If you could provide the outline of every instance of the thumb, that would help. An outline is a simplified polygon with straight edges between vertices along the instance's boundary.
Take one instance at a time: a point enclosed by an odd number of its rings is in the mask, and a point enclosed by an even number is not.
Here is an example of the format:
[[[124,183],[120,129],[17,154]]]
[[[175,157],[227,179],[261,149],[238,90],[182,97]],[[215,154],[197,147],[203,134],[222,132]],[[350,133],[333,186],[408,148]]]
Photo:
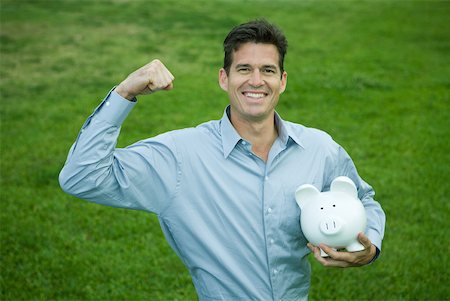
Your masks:
[[[361,231],[358,235],[358,239],[361,244],[366,248],[372,247],[371,246],[372,244],[369,238],[362,232]]]

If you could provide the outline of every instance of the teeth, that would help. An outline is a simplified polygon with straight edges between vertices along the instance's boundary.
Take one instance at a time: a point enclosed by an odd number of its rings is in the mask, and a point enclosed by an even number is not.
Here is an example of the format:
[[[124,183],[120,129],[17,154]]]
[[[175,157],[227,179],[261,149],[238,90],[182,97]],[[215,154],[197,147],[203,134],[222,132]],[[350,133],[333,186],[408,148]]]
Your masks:
[[[246,93],[244,94],[248,97],[255,98],[260,98],[264,97],[264,93]]]

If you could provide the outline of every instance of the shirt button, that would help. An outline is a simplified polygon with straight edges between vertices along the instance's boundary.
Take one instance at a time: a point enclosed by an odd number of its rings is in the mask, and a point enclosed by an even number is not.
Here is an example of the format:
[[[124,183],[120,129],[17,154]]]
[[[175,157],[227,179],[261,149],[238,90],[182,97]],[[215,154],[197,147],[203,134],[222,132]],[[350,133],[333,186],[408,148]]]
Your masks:
[[[110,104],[110,102],[108,101],[104,104],[107,106],[111,105]]]
[[[278,271],[277,269],[274,269],[273,272],[275,275],[279,272]]]
[[[246,145],[247,144],[246,141],[241,141],[242,146],[243,145]]]
[[[272,208],[269,207],[267,210],[268,213],[271,213],[272,212]]]
[[[269,177],[267,176],[265,176],[265,180],[268,181],[269,179]]]
[[[274,244],[275,240],[274,242],[274,239],[271,239],[270,242],[272,244]]]

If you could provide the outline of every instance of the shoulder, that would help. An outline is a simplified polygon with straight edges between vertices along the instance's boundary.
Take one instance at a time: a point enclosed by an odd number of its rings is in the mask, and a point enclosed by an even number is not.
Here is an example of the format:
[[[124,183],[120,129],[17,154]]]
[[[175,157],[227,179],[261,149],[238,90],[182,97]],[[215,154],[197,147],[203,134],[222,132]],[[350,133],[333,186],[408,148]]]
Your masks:
[[[199,125],[195,127],[191,127],[180,129],[173,130],[163,133],[151,138],[142,141],[140,142],[153,144],[155,143],[167,147],[171,149],[176,149],[181,152],[190,150],[194,150],[203,147],[208,144],[214,143],[215,140],[219,139],[218,127],[218,121],[210,121]]]
[[[185,142],[193,143],[198,140],[209,139],[213,136],[217,136],[219,132],[219,121],[213,120],[201,124],[194,127],[185,128],[171,131],[165,134],[170,136],[174,141],[179,142]]]
[[[170,148],[179,145],[190,145],[192,146],[199,142],[209,140],[213,137],[218,136],[219,121],[210,121],[199,125],[195,127],[191,127],[180,129],[173,130],[162,133],[155,136],[140,141],[135,144],[157,144],[165,146]]]
[[[309,127],[299,124],[293,122],[285,121],[284,123],[290,135],[295,137],[301,143],[304,148],[334,148],[339,146],[333,139],[330,134],[322,130],[315,128]]]

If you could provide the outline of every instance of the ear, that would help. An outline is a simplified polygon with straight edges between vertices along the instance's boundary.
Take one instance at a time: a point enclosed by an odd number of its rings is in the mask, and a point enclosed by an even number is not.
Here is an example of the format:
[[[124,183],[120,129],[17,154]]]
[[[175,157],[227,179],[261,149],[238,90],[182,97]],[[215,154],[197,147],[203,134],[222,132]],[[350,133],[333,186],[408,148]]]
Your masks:
[[[356,186],[353,181],[349,178],[345,176],[341,176],[334,179],[331,184],[330,190],[333,191],[338,191],[343,192],[355,198],[358,198],[357,190]]]
[[[219,71],[219,84],[222,89],[227,92],[228,92],[228,76],[224,68],[221,68]]]
[[[280,94],[281,94],[285,91],[287,84],[287,73],[285,70],[282,75],[281,79]]]
[[[306,204],[315,199],[320,193],[316,187],[312,185],[308,184],[303,184],[305,185],[302,185],[296,190],[295,195],[296,201],[299,207],[302,209],[304,208]]]

